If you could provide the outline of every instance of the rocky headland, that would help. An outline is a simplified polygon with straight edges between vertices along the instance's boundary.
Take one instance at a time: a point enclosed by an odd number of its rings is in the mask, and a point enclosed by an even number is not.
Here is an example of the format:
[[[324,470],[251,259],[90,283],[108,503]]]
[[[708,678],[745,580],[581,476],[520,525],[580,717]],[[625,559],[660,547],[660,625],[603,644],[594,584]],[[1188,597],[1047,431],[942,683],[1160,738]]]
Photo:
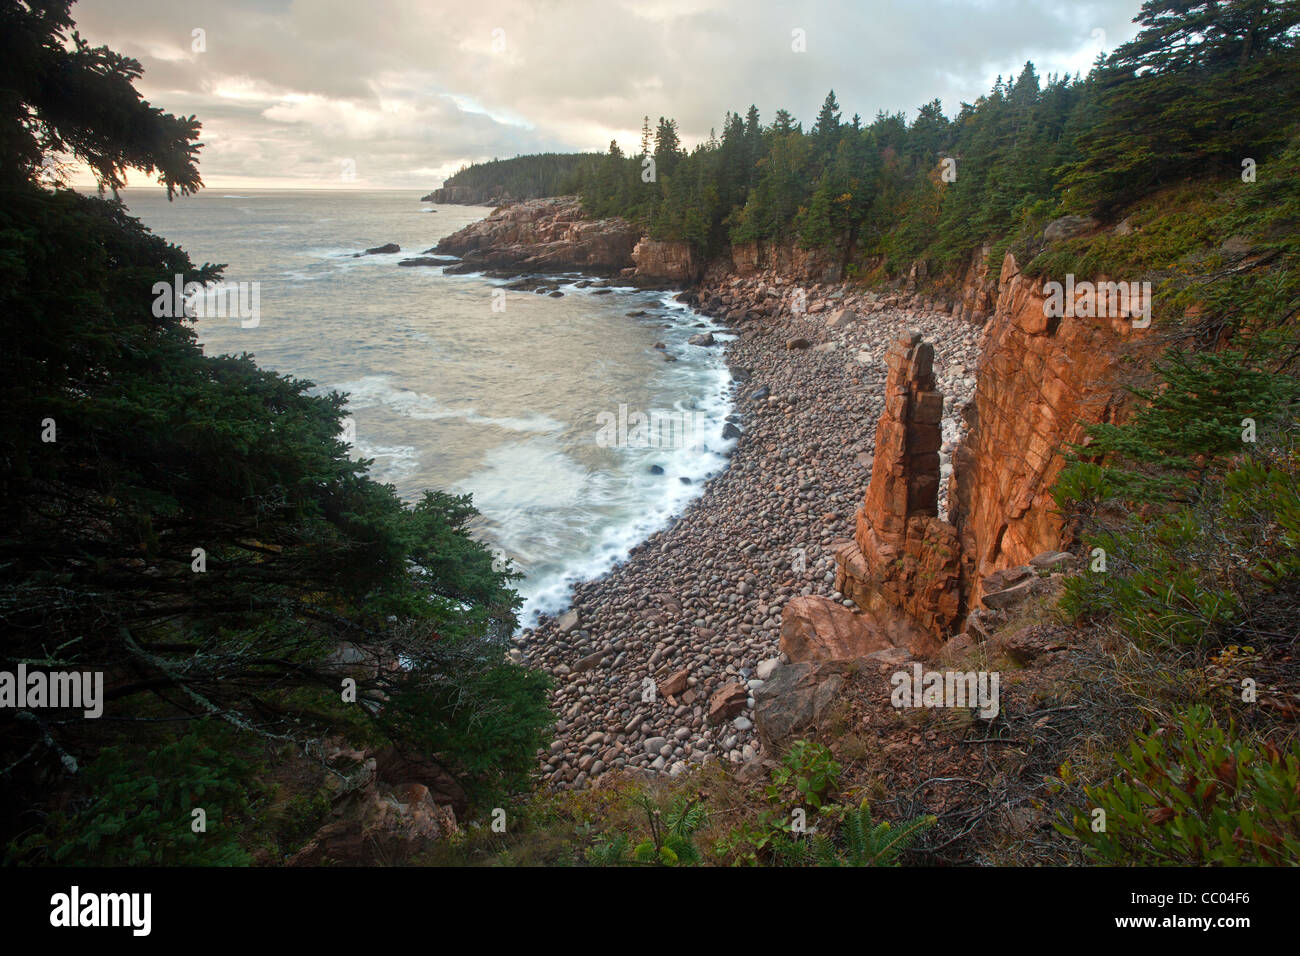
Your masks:
[[[586,217],[576,196],[535,199],[500,207],[487,217],[441,240],[436,247],[437,253],[462,257],[462,263],[447,270],[454,273],[481,272],[496,276],[569,271],[579,271],[602,276],[618,276],[634,284],[688,284],[699,279],[705,265],[686,242],[658,242],[642,235],[638,228],[619,218],[593,220]]]
[[[577,271],[600,275],[618,274],[627,267],[640,232],[622,219],[592,220],[585,218],[579,202],[571,198],[533,200],[499,208],[487,217],[443,238],[434,249],[438,254],[460,256],[463,262],[447,270],[454,273],[481,272],[497,275]]]

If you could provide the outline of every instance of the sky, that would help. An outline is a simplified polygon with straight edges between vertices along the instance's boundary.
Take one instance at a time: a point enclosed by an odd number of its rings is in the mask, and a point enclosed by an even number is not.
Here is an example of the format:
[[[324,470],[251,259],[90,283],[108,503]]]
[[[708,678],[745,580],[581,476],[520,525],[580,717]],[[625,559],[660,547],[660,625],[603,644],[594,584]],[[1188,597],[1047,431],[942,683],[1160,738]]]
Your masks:
[[[84,38],[140,60],[145,72],[136,86],[150,103],[176,115],[196,115],[203,125],[200,171],[208,188],[431,189],[470,162],[548,151],[604,151],[614,138],[626,152],[638,151],[642,116],[675,118],[688,148],[721,129],[724,113],[757,104],[764,124],[783,106],[809,127],[828,90],[834,89],[845,119],[903,110],[911,121],[920,105],[939,97],[949,117],[1031,60],[1039,75],[1086,73],[1095,57],[1135,36],[1139,0],[833,0],[802,3],[765,0],[478,0],[472,3],[411,0],[80,0],[72,13]],[[75,186],[94,182],[78,172]]]

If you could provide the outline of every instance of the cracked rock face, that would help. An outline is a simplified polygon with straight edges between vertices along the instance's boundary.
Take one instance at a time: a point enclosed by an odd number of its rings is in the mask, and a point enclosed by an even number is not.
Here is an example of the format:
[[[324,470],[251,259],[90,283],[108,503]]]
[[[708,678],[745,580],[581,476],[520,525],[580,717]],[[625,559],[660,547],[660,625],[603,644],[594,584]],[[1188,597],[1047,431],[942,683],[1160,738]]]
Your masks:
[[[921,341],[921,333],[913,330],[894,341],[885,358],[889,370],[883,411],[878,422],[871,482],[857,514],[854,539],[837,549],[837,588],[861,607],[882,616],[901,612],[934,638],[951,632],[960,617],[961,552],[955,527],[938,517],[942,436],[943,396],[935,387],[932,345]],[[925,653],[927,649],[913,645],[914,652]]]
[[[655,240],[643,236],[633,249],[632,254],[636,275],[643,278],[679,283],[688,283],[697,280],[703,271],[704,264],[689,242],[678,240]]]
[[[844,685],[843,663],[798,662],[779,666],[770,681],[756,692],[756,724],[761,741],[770,752],[776,752],[825,716],[837,699]]]
[[[1011,253],[1007,254],[1001,268],[996,306],[987,324],[974,399],[965,411],[969,432],[954,456],[954,481],[949,493],[951,518],[960,530],[962,547],[971,563],[967,577],[966,605],[974,608],[980,599],[982,579],[998,569],[1026,564],[1032,557],[1061,547],[1066,529],[1049,491],[1065,462],[1060,449],[1084,440],[1087,424],[1121,420],[1127,398],[1114,373],[1120,353],[1140,347],[1141,332],[1127,316],[1048,320],[1044,310],[1044,278],[1023,275]]]

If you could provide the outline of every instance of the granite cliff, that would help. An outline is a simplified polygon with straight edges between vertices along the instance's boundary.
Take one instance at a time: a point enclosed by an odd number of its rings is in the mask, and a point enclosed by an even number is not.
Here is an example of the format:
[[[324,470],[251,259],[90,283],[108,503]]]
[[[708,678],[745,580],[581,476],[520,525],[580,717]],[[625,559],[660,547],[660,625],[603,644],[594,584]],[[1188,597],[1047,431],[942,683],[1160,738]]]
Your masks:
[[[461,256],[462,263],[449,269],[454,272],[487,271],[501,273],[583,271],[595,274],[616,274],[631,266],[633,250],[639,238],[639,231],[622,219],[592,220],[585,217],[578,199],[562,197],[531,200],[498,208],[488,217],[443,238],[436,246],[437,253]]]
[[[686,284],[699,279],[705,264],[688,242],[656,241],[642,235],[638,228],[620,218],[593,220],[586,217],[576,197],[557,197],[524,201],[499,208],[489,216],[439,241],[437,252],[463,257],[462,265],[451,268],[453,272],[487,271],[512,274],[534,272],[580,271],[606,275],[620,275],[634,281]]]
[[[1048,493],[1064,463],[1062,449],[1084,439],[1085,426],[1122,417],[1126,394],[1117,376],[1120,357],[1145,335],[1128,316],[1050,318],[1045,307],[1044,278],[1027,277],[1009,252],[1002,263],[996,301],[987,322],[974,398],[965,411],[969,432],[955,455],[950,500],[964,555],[969,563],[965,598],[972,607],[981,596],[983,578],[1000,569],[1024,565],[1031,557],[1067,544],[1068,529]]]

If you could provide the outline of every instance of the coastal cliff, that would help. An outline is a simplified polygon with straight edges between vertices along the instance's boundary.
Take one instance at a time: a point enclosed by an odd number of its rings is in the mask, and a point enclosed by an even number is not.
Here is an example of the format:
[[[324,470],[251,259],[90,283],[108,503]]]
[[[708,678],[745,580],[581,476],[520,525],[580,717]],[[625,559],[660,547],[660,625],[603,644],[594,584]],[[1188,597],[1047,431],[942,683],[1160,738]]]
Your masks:
[[[1121,739],[1106,629],[1058,613],[1079,587],[1107,587],[1080,566],[1081,548],[1051,493],[1071,443],[1086,443],[1089,423],[1124,423],[1132,412],[1128,390],[1159,340],[1142,329],[1150,310],[1149,290],[1096,318],[1092,306],[1056,310],[1070,292],[1102,284],[1052,272],[1084,258],[1060,242],[1106,240],[1102,224],[1089,220],[1031,235],[998,260],[989,246],[944,275],[930,275],[920,260],[891,282],[845,281],[834,251],[767,242],[736,245],[703,262],[685,245],[637,237],[628,263],[606,285],[634,284],[655,272],[686,288],[677,298],[726,328],[693,338],[688,349],[724,344],[733,376],[730,463],[672,525],[652,534],[606,575],[574,586],[569,610],[513,637],[512,659],[552,674],[556,740],[539,757],[540,779],[568,799],[598,798],[620,780],[645,778],[670,792],[686,792],[702,779],[759,783],[813,740],[855,763],[854,778],[902,801],[898,812],[910,815],[918,792],[953,819],[946,841],[961,839],[975,818],[989,838],[1033,846],[1052,820],[1039,802],[1042,780],[1075,756],[1074,742],[1100,728]],[[916,685],[939,675],[1008,677],[980,709],[952,704],[930,716],[899,711],[899,679]],[[1045,252],[1026,269],[1022,249]]]
[[[593,220],[586,218],[577,199],[568,197],[531,200],[499,208],[487,217],[443,238],[436,246],[437,253],[461,256],[462,264],[451,268],[452,272],[484,271],[501,273],[583,271],[599,274],[616,274],[631,266],[633,250],[639,238],[639,230],[621,219]]]
[[[505,274],[580,271],[605,275],[619,275],[637,282],[686,284],[698,280],[705,264],[689,243],[677,241],[657,241],[642,235],[639,229],[621,218],[594,220],[586,217],[577,197],[556,197],[530,200],[503,206],[487,217],[441,239],[436,248],[439,253],[461,256],[464,262],[448,271],[461,272],[484,271]]]
[[[1121,414],[1127,397],[1118,378],[1118,360],[1143,333],[1128,316],[1049,318],[1045,307],[1044,279],[1024,275],[1011,252],[1002,263],[995,305],[987,321],[974,398],[965,413],[970,432],[956,453],[950,498],[964,553],[972,563],[966,597],[972,605],[980,598],[982,578],[1000,569],[1023,565],[1035,554],[1063,547],[1067,530],[1049,492],[1064,463],[1063,448],[1084,439],[1087,424],[1115,421]],[[978,314],[979,289],[963,295],[962,303],[977,302],[972,311]]]

